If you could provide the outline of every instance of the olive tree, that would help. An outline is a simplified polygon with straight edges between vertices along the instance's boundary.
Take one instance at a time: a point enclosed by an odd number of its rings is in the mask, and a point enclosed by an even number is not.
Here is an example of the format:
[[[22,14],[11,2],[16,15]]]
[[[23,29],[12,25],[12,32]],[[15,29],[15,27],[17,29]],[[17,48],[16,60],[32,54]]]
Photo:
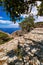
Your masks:
[[[43,14],[43,1],[41,0],[0,0],[0,5],[4,6],[4,10],[8,13],[10,14],[10,16],[11,20],[15,22],[17,20],[15,19],[20,19],[21,14],[24,14],[22,13],[26,14],[29,13],[27,14],[31,13],[32,7],[35,6],[36,6],[38,10],[38,14],[36,14],[42,16]],[[37,1],[41,1],[41,2],[40,6],[37,6]]]

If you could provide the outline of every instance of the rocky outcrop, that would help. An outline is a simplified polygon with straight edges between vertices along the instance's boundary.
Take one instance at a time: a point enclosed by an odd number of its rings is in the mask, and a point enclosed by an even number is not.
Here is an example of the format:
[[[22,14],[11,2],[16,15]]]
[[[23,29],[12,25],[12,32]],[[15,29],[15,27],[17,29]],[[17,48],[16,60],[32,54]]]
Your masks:
[[[22,36],[23,36],[23,34],[27,33],[21,30],[18,31],[16,31],[11,34],[13,37]]]
[[[36,29],[35,29],[30,32],[26,34],[21,35],[23,36],[18,36],[14,37],[14,39],[5,44],[1,45],[0,46],[0,65],[39,65],[43,65],[43,30],[41,27],[40,29],[38,28]],[[1,63],[2,63],[3,64],[1,64]]]

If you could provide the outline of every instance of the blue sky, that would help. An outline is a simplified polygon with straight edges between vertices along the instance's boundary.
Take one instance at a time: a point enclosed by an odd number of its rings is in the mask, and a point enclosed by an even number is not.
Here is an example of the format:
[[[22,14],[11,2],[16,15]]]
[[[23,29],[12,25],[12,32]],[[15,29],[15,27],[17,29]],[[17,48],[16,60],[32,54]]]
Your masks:
[[[14,25],[14,22],[10,21],[10,16],[5,13],[7,12],[3,11],[3,7],[1,5],[0,8],[0,28],[18,28],[19,26],[18,22],[21,22],[22,20],[19,21],[18,19]],[[23,17],[22,16],[22,18],[23,18]]]
[[[10,20],[10,16],[5,13],[7,12],[3,11],[3,7],[1,6],[0,6],[0,28],[18,28],[19,26],[18,22],[21,22],[23,19],[19,21],[18,19],[15,24],[11,21]],[[34,6],[31,12],[32,13],[35,15],[37,14],[37,8],[35,7]],[[40,17],[40,15],[37,19],[35,16],[36,21],[35,19],[35,23],[37,21],[38,22],[39,21],[43,21],[43,17]],[[26,15],[27,14],[23,15],[25,14],[20,15],[23,17],[21,18],[25,18],[25,16],[29,17],[28,16],[30,15]],[[38,6],[40,4],[39,2]]]

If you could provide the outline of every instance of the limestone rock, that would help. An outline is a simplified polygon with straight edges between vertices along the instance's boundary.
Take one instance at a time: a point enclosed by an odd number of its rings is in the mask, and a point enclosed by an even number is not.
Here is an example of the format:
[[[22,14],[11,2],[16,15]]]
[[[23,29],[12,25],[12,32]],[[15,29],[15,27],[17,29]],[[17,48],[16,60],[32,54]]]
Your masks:
[[[35,65],[40,65],[40,61],[35,57],[30,61],[30,64]]]
[[[33,54],[38,50],[34,48],[30,51],[33,53]]]
[[[17,56],[15,56],[11,58],[8,58],[8,63],[13,62],[13,61],[18,59]]]
[[[24,44],[25,43],[25,39],[22,37],[24,36],[20,37],[19,36],[19,40],[18,38],[20,44]]]
[[[5,65],[6,64],[7,65],[8,57],[6,56],[2,58],[0,58],[0,65]]]

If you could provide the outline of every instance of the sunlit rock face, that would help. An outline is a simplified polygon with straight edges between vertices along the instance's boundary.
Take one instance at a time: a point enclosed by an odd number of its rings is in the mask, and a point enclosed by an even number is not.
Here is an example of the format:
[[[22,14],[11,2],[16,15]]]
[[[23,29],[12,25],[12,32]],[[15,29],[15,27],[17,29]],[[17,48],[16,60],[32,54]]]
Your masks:
[[[36,29],[35,29],[28,33],[24,34],[21,36],[15,36],[14,39],[13,39],[10,41],[2,45],[0,45],[0,65],[43,65],[43,29],[42,28],[38,28]]]

